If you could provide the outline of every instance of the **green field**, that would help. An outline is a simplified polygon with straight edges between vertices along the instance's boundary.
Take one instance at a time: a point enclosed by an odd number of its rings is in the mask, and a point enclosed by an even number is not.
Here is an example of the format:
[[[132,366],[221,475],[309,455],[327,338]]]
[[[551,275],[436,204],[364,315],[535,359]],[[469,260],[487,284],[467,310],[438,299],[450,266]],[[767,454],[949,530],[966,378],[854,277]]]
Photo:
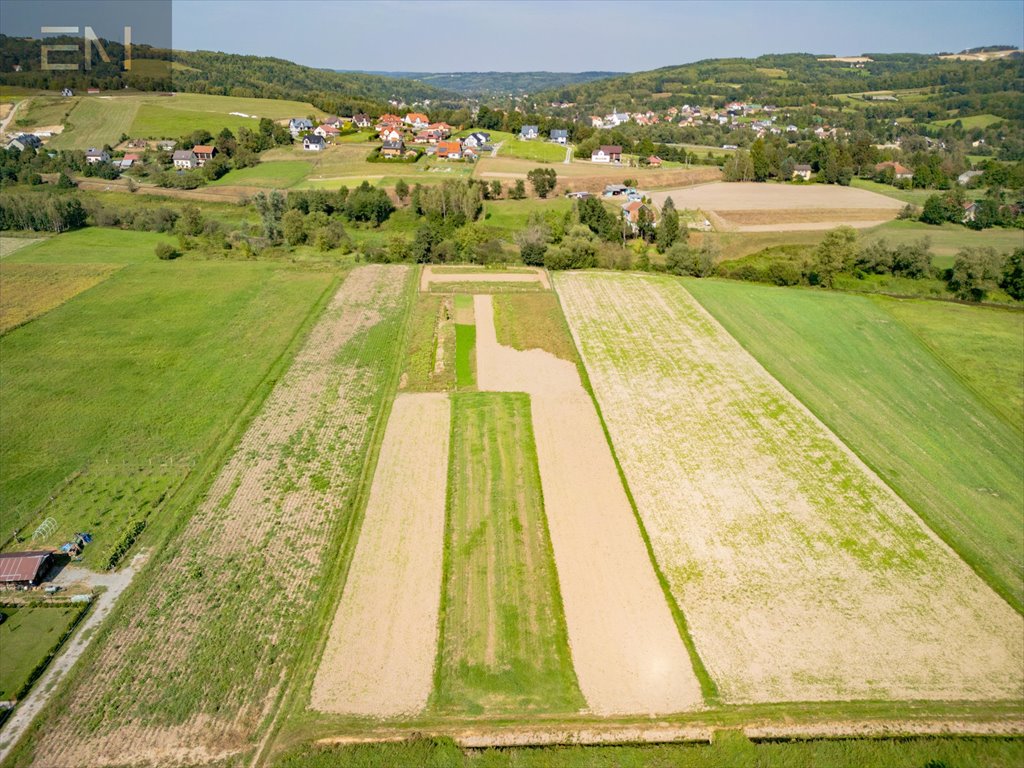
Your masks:
[[[257,131],[258,121],[224,113],[181,109],[153,103],[146,103],[139,106],[137,114],[126,132],[134,138],[163,139],[176,139],[197,130],[205,130],[216,136],[225,127],[236,133],[242,127]]]
[[[33,544],[58,544],[76,530],[90,530],[96,541],[85,552],[85,565],[100,569],[134,520],[160,526],[173,522],[163,517],[176,489],[236,421],[332,279],[331,273],[284,268],[267,263],[159,262],[152,252],[152,244],[165,238],[159,235],[92,228],[56,237],[17,252],[10,260],[47,263],[129,262],[107,280],[2,338],[0,348],[4,362],[4,385],[0,390],[0,430],[5,437],[0,448],[0,489],[8,525],[30,533],[45,517],[55,517],[59,526],[51,538]]]
[[[984,578],[1019,611],[1024,607],[1024,530],[1019,523],[1024,494],[1020,481],[1023,464],[1020,433],[967,388],[946,362],[939,359],[877,299],[800,289],[781,289],[729,281],[686,281],[686,288],[776,377],[884,479],[902,498]],[[957,326],[949,326],[945,332],[966,348],[981,331],[979,327],[961,336]],[[973,370],[1000,362],[981,359],[972,365]],[[989,397],[998,397],[998,391],[985,390]],[[985,350],[972,348],[973,354],[983,355]]]
[[[547,530],[532,428],[529,396],[521,393],[461,393],[452,396],[452,428],[442,625],[433,707],[439,711],[469,714],[504,712],[517,715],[539,711],[575,711],[586,705],[578,688],[570,654],[554,562]]]
[[[854,177],[851,181],[851,186],[884,195],[888,197],[921,207],[931,195],[937,194],[936,190],[923,189],[910,189],[906,190],[871,180]]]
[[[411,311],[409,347],[402,379],[402,389],[409,391],[447,391],[455,388],[455,354],[456,346],[455,327],[452,316],[452,301],[450,297],[422,293],[417,295]]]
[[[230,171],[218,180],[211,183],[211,186],[223,186],[232,185],[264,187],[282,189],[293,186],[304,179],[309,173],[312,167],[310,163],[297,160],[292,161],[281,161],[263,162],[255,166]]]
[[[454,298],[455,340],[456,355],[455,359],[456,383],[459,389],[474,388],[476,381],[475,345],[476,335],[476,328],[473,316],[473,296],[468,294],[457,294]]]
[[[566,146],[545,141],[540,139],[527,141],[514,138],[504,142],[499,151],[499,156],[515,157],[545,163],[562,163],[565,159],[567,150]]]
[[[930,123],[931,126],[940,128],[951,125],[958,121],[966,131],[975,128],[986,128],[997,123],[1002,122],[1006,119],[990,114],[981,114],[964,117],[955,117]]]
[[[12,700],[17,697],[38,665],[50,655],[83,611],[82,605],[44,606],[0,606],[0,612],[7,617],[0,626],[0,684],[0,700]]]
[[[486,225],[500,230],[509,240],[516,231],[527,226],[530,215],[536,212],[563,215],[573,208],[572,200],[562,197],[554,197],[546,200],[531,198],[520,200],[501,199],[485,201],[482,220]],[[501,180],[505,195],[510,186],[509,180]]]
[[[51,139],[47,145],[55,149],[86,149],[94,147],[98,148],[119,143],[122,134],[127,133],[135,118],[140,102],[133,97],[89,97],[80,100],[67,118],[64,131]]]
[[[803,742],[753,743],[737,732],[719,731],[713,744],[587,747],[574,746],[464,750],[448,739],[416,739],[403,743],[333,747],[307,746],[282,754],[273,764],[274,768],[333,768],[342,764],[350,768],[586,768],[1018,768],[1024,758],[1024,739],[960,738],[859,739]]]
[[[893,220],[882,225],[863,231],[859,238],[864,243],[884,237],[891,245],[914,242],[923,237],[928,237],[936,266],[940,268],[950,267],[957,252],[965,248],[976,247],[991,247],[1000,252],[1008,252],[1024,246],[1024,234],[1021,230],[1006,228],[991,228],[977,231],[952,223],[945,223],[939,226],[925,224],[913,221]]]

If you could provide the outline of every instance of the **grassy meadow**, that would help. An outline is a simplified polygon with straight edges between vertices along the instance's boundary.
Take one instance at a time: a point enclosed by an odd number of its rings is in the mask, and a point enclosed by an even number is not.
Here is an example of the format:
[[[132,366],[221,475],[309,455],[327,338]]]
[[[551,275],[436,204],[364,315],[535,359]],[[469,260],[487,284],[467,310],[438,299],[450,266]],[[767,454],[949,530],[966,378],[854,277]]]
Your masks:
[[[569,648],[552,551],[547,531],[528,395],[520,393],[459,393],[452,396],[452,427],[445,571],[439,657],[432,707],[438,711],[468,714],[575,711],[586,705],[577,685]]]
[[[12,606],[0,605],[0,612],[7,617],[0,626],[0,647],[4,648],[0,656],[0,700],[11,700],[15,699],[38,665],[48,657],[75,623],[84,609],[83,605],[39,606]]]
[[[281,189],[285,189],[291,187],[305,179],[312,167],[310,163],[298,160],[284,161],[262,162],[255,166],[230,171],[218,180],[211,182],[211,186],[254,186]]]
[[[549,142],[541,139],[526,141],[514,138],[505,142],[499,150],[499,156],[513,157],[543,163],[561,163],[566,159],[567,146]]]
[[[333,279],[330,273],[284,268],[265,263],[158,262],[152,244],[169,238],[160,235],[93,228],[52,238],[15,253],[10,260],[52,270],[56,265],[127,264],[107,279],[0,339],[5,385],[0,391],[0,429],[5,436],[0,452],[0,488],[8,524],[28,536],[45,517],[54,517],[59,525],[52,538],[32,544],[58,544],[76,530],[89,530],[96,538],[85,554],[87,566],[98,568],[135,523],[166,525],[163,514],[175,491],[245,409]]]
[[[455,326],[452,319],[452,297],[434,294],[419,293],[411,309],[409,343],[400,388],[409,391],[448,391],[455,388],[455,353],[456,345]]]
[[[0,335],[28,322],[103,281],[119,267],[111,265],[79,264],[0,264],[0,285],[4,286],[0,293]]]
[[[476,334],[476,328],[473,316],[473,296],[468,294],[456,294],[454,298],[455,340],[455,362],[456,384],[459,389],[470,389],[476,386],[476,360],[475,356]]]
[[[1020,612],[1024,606],[1024,531],[1019,524],[1024,495],[1020,480],[1024,464],[1019,430],[990,407],[992,400],[1002,404],[1003,390],[977,382],[979,368],[1006,366],[997,357],[1014,342],[1013,319],[1008,318],[984,345],[970,346],[986,334],[985,326],[946,325],[945,334],[976,357],[964,377],[984,388],[984,401],[953,371],[963,358],[941,359],[914,334],[927,318],[933,334],[937,319],[927,311],[887,311],[883,302],[867,297],[712,280],[688,280],[685,286],[763,366],[826,424],[893,488],[962,558]],[[900,317],[917,314],[909,328]],[[1015,374],[999,377],[1004,382]]]
[[[500,344],[519,350],[542,349],[562,359],[575,363],[579,362],[578,355],[556,295],[552,292],[540,292],[529,294],[496,294],[494,298],[494,320],[497,339]]]

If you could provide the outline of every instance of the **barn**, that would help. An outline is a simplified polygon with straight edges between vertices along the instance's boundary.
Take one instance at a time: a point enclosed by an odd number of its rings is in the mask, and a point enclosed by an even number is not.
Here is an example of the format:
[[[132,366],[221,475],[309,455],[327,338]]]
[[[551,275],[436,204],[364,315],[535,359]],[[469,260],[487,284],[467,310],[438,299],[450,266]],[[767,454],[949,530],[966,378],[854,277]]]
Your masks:
[[[6,587],[23,586],[36,586],[49,570],[53,562],[53,553],[49,551],[26,551],[0,554],[0,586]]]

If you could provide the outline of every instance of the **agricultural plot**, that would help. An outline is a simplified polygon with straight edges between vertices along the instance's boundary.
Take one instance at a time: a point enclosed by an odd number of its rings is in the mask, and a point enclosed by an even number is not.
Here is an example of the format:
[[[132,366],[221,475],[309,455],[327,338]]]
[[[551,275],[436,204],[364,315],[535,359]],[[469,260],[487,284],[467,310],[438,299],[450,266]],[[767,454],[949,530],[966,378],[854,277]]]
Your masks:
[[[497,294],[493,300],[495,325],[497,341],[502,345],[518,350],[542,349],[560,359],[578,363],[578,356],[555,293],[538,293],[528,294]]]
[[[446,542],[446,562],[439,666],[432,710],[457,714],[508,713],[517,715],[540,711],[576,712],[585,705],[575,679],[545,516],[532,427],[529,396],[519,393],[461,393],[453,396],[452,449],[449,469],[450,487]]]
[[[8,701],[17,699],[30,680],[35,669],[44,662],[75,624],[84,609],[82,605],[42,606],[12,606],[0,605],[0,611],[6,618],[0,626],[0,646],[4,650],[0,655],[0,700]]]
[[[116,145],[123,134],[127,133],[135,118],[140,102],[136,97],[107,97],[83,98],[78,101],[66,119],[63,131],[48,142],[48,147],[58,150],[100,148],[106,145]]]
[[[599,194],[607,183],[620,183],[627,178],[635,178],[642,189],[669,189],[719,180],[722,172],[717,167],[671,168],[655,168],[594,163],[574,159],[570,164],[559,163],[555,168],[560,188],[570,187],[574,191],[586,190]],[[490,180],[495,179],[502,181],[520,179],[525,180],[529,171],[537,167],[536,162],[519,158],[498,155],[498,157],[483,157],[475,163],[473,175],[478,178]]]
[[[391,411],[357,547],[312,689],[311,706],[319,711],[381,717],[415,714],[425,707],[432,686],[437,644],[444,544],[446,482],[451,408],[446,394],[399,394]]]
[[[510,283],[518,283],[548,290],[551,286],[546,271],[540,268],[531,268],[527,267],[498,271],[482,268],[472,268],[448,269],[425,266],[422,271],[420,279],[420,291],[436,291],[449,292],[460,289],[460,284],[481,284],[494,283],[498,289],[510,287],[497,284]]]
[[[386,390],[396,371],[396,340],[403,328],[409,272],[405,267],[368,266],[352,270],[299,350],[289,369],[277,382],[196,510],[121,600],[113,622],[79,662],[73,682],[47,716],[46,727],[29,736],[25,748],[40,766],[73,741],[78,762],[91,765],[202,762],[232,756],[252,748],[289,670],[321,585],[323,555],[350,516],[372,428],[382,412]],[[238,372],[223,361],[200,368],[205,378],[215,369],[233,378]],[[250,323],[262,334],[265,318]]]
[[[567,146],[539,140],[535,141],[524,141],[513,139],[503,143],[499,151],[499,156],[513,157],[543,163],[563,163],[566,157],[567,151]]]
[[[1024,650],[1020,643],[1024,621],[931,532],[909,508],[723,330],[675,280],[602,274],[559,275],[556,285],[657,560],[688,623],[696,648],[726,703],[868,699],[1019,699],[1024,693]],[[758,332],[791,359],[799,347],[758,328]]]
[[[455,345],[454,302],[453,297],[422,293],[417,296],[412,308],[410,322],[411,330],[405,366],[400,380],[399,389],[407,391],[448,391],[455,388]]]
[[[0,268],[0,335],[22,325],[52,309],[104,280],[118,268],[108,265],[62,265],[2,264]]]
[[[797,185],[742,183],[721,183],[652,193],[651,199],[659,208],[670,195],[678,209],[701,209],[717,218],[719,228],[744,232],[818,230],[846,224],[856,227],[874,226],[894,218],[903,205],[897,200],[860,189],[830,185]]]
[[[58,237],[33,240],[30,244],[4,257],[5,266],[16,263],[60,265],[78,264],[107,265],[151,262],[155,261],[154,250],[157,243],[174,244],[173,238],[164,234],[95,227],[88,227],[83,229],[62,234]]]
[[[701,706],[701,690],[670,609],[650,561],[597,414],[574,365],[537,348],[523,353],[497,343],[492,295],[474,296],[477,343],[478,383],[480,391],[529,393],[545,509],[559,580],[573,662],[581,691],[590,709],[597,714],[646,714],[683,711]]]
[[[311,170],[311,163],[302,161],[287,161],[262,162],[258,165],[236,170],[232,170],[216,181],[211,183],[211,186],[248,186],[284,189],[292,186],[303,180]]]
[[[782,289],[721,281],[700,281],[689,284],[691,291],[749,351],[879,474],[925,521],[1019,610],[1024,603],[1024,532],[1022,528],[1024,453],[1019,430],[987,406],[1020,385],[1021,348],[1024,342],[1018,313],[991,310]],[[930,339],[934,353],[925,348],[918,338]],[[971,382],[984,401],[963,385]]]
[[[329,273],[279,268],[275,265],[156,261],[151,246],[160,236],[100,229],[100,238],[85,237],[91,229],[52,238],[13,255],[37,270],[86,269],[89,258],[102,256],[107,242],[112,261],[147,260],[125,265],[103,282],[0,338],[4,382],[0,395],[0,486],[6,528],[1,546],[12,549],[11,529],[17,528],[26,540],[47,517],[58,523],[48,536],[32,541],[30,546],[59,545],[76,531],[88,530],[95,538],[84,554],[87,567],[106,568],[112,556],[137,537],[142,526],[164,529],[175,520],[166,510],[175,492],[238,419],[333,278]],[[2,291],[5,302],[30,303],[6,283]],[[3,270],[17,266],[5,260]]]
[[[475,386],[476,376],[476,329],[474,317],[473,297],[465,294],[456,294],[453,299],[454,311],[455,343],[455,362],[456,384],[459,389],[467,389]]]

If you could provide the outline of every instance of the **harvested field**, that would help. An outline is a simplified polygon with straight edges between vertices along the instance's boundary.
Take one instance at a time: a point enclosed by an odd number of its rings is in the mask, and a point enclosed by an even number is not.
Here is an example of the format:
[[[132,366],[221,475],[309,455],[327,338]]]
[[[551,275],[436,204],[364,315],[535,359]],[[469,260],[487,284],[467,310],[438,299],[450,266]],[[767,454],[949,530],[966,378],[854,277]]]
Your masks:
[[[644,189],[676,188],[719,180],[722,172],[716,167],[674,168],[656,169],[623,165],[611,165],[595,164],[588,161],[575,161],[569,164],[559,163],[552,165],[558,177],[558,183],[554,194],[558,195],[570,188],[574,191],[602,192],[607,183],[619,182],[628,177],[637,179],[638,185]],[[538,162],[501,156],[496,158],[482,157],[476,164],[473,176],[484,179],[525,179],[529,171],[538,166]]]
[[[592,712],[604,715],[619,713],[652,714],[694,709],[702,705],[700,686],[643,542],[595,409],[574,365],[539,349],[522,352],[497,344],[492,296],[474,296],[477,331],[478,387],[487,391],[525,392],[530,393],[543,496],[560,585],[573,660],[580,688]]]
[[[687,294],[679,280],[593,274],[558,275],[556,286],[656,556],[686,619],[699,653],[726,702],[747,702],[888,699],[1016,700],[1024,694],[1024,621],[922,523],[918,517],[823,425],[776,381]]]
[[[429,291],[436,288],[438,284],[452,284],[453,289],[458,290],[457,283],[538,283],[545,289],[550,289],[550,283],[546,271],[541,268],[520,268],[508,271],[483,270],[461,271],[438,269],[426,265],[422,270],[420,281],[420,291]]]
[[[432,687],[437,644],[444,541],[446,484],[450,427],[450,404],[445,393],[401,394],[395,400],[387,426],[362,528],[347,580],[312,689],[311,707],[320,711],[380,717],[417,713],[425,706]]]
[[[187,523],[123,597],[109,631],[98,638],[80,662],[73,681],[29,743],[35,766],[62,764],[68,743],[75,743],[75,762],[91,766],[210,761],[250,751],[289,671],[319,589],[324,554],[337,529],[348,520],[373,425],[382,411],[384,391],[395,367],[396,337],[401,332],[409,270],[404,267],[367,266],[352,270],[343,283]]]
[[[843,224],[859,227],[874,226],[894,218],[904,204],[897,200],[861,189],[823,184],[798,185],[757,183],[714,183],[693,187],[655,192],[650,197],[659,208],[670,195],[677,208],[704,210],[720,228],[738,231],[796,231],[804,229],[827,229]]]
[[[547,531],[528,396],[522,393],[478,392],[453,395],[452,444],[442,629],[437,686],[432,702],[432,710],[457,714],[506,713],[517,715],[541,711],[575,712],[585,706],[576,678],[569,649],[556,572]]]
[[[0,334],[26,323],[101,282],[118,269],[118,265],[89,264],[77,265],[6,264],[0,267]]]
[[[14,237],[0,236],[0,260],[14,253],[23,248],[38,242],[44,238],[36,237]]]

